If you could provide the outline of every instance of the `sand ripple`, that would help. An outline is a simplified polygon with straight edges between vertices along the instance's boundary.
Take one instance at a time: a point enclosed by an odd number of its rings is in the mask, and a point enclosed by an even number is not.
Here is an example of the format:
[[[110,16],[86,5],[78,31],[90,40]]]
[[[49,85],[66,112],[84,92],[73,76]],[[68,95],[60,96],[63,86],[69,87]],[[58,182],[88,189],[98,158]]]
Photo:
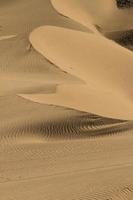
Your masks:
[[[133,42],[132,38],[133,32],[133,12],[132,3],[122,4],[118,1],[114,0],[28,0],[1,0],[0,3],[0,200],[121,200],[133,200],[133,154],[133,97],[132,93],[133,79],[133,55],[131,50],[133,49]]]

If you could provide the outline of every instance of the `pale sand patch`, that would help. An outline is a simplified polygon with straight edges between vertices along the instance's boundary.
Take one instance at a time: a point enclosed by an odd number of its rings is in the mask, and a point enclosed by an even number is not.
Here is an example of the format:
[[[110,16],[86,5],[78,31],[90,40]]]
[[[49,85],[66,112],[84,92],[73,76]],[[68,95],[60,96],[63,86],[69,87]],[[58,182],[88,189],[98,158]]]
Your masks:
[[[11,39],[12,38],[17,37],[17,35],[9,35],[5,36],[0,36],[0,41],[3,40]]]

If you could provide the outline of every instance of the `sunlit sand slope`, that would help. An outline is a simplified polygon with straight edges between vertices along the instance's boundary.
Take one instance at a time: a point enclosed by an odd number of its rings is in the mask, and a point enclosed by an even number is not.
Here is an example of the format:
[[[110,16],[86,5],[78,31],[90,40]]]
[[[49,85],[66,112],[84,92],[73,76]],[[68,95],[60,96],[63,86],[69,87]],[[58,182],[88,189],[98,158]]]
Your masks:
[[[121,200],[133,200],[133,161],[132,157],[133,141],[133,99],[132,95],[133,77],[133,54],[132,50],[133,8],[119,8],[115,0],[29,0],[1,0],[0,3],[0,200]]]
[[[94,1],[88,0],[51,0],[52,3],[56,10],[61,13],[75,20],[76,20],[90,28],[92,25],[97,25],[105,31],[118,30],[123,30],[128,28],[132,28],[133,9],[127,10],[120,9],[117,7],[116,0],[107,0],[109,1],[103,0],[93,0]]]
[[[63,70],[69,73],[78,77],[83,80],[87,87],[80,87],[77,85],[72,88],[68,86],[68,89],[67,89],[62,86],[58,88],[63,88],[58,92],[61,94],[58,99],[52,98],[44,98],[45,103],[51,102],[50,103],[54,104],[54,102],[59,105],[70,106],[74,105],[74,109],[77,106],[75,102],[72,97],[68,95],[69,91],[73,91],[72,94],[73,98],[77,98],[81,99],[78,108],[85,111],[89,111],[100,114],[116,118],[125,117],[132,119],[132,113],[133,109],[132,102],[132,87],[133,59],[132,52],[116,44],[112,41],[106,39],[102,36],[80,32],[75,31],[62,28],[53,27],[49,26],[44,26],[46,27],[41,27],[33,31],[30,36],[30,40],[34,48],[43,55],[49,60],[53,63],[58,66]],[[66,103],[65,98],[67,99],[67,94],[70,101]],[[75,91],[79,92],[79,97],[77,97]],[[124,106],[124,110],[120,109]],[[67,90],[66,95],[65,90]],[[64,92],[65,96],[63,96]]]
[[[131,120],[133,119],[132,102],[122,94],[116,93],[113,91],[103,90],[99,90],[99,88],[87,86],[85,85],[74,84],[72,85],[61,85],[56,87],[55,90],[48,94],[42,94],[40,91],[40,94],[20,94],[20,97],[21,96],[32,101],[41,103],[46,104],[50,104],[54,105],[63,106],[76,109],[87,112],[90,112],[108,117],[110,117],[122,119],[127,119]]]

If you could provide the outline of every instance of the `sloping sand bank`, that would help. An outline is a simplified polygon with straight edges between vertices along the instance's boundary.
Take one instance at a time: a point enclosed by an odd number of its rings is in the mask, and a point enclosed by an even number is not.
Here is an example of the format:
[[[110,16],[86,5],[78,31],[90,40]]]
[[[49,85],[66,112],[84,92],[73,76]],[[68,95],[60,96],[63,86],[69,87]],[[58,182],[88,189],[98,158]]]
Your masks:
[[[77,109],[81,111],[89,112],[105,116],[114,118],[132,120],[133,118],[133,106],[131,101],[122,94],[115,93],[114,91],[104,90],[99,90],[99,89],[95,87],[91,87],[84,85],[79,85],[75,84],[73,85],[64,85],[58,86],[57,85],[56,90],[51,93],[47,94],[20,94],[20,96],[35,102],[38,102],[44,104],[49,104],[72,108]]]
[[[118,9],[116,2],[116,0],[107,0],[109,1],[104,0],[100,0],[100,4],[98,0],[92,0],[94,1],[86,0],[51,0],[52,3],[56,10],[61,13],[85,25],[90,28],[91,27],[94,31],[94,28],[92,28],[92,25],[96,25],[100,27],[103,31],[107,31],[122,30],[129,29],[133,27],[132,21],[133,13],[133,9],[124,10],[122,9]]]
[[[29,0],[1,0],[0,3],[0,200],[121,200],[133,200],[133,161],[132,157],[133,141],[133,99],[132,95],[133,77],[133,52],[129,50],[132,45],[131,37],[132,39],[133,20],[133,8],[118,9],[115,0]],[[127,49],[117,44],[117,42],[126,47],[125,41],[129,41]],[[124,32],[132,33],[127,36],[123,35]]]
[[[61,85],[57,91],[59,95],[58,97],[50,95],[48,98],[44,96],[44,103],[49,103],[76,108],[78,109],[116,118],[123,118],[131,119],[133,118],[132,114],[133,110],[132,101],[132,89],[133,59],[132,52],[99,35],[90,34],[61,28],[45,26],[46,27],[41,27],[33,31],[30,36],[30,40],[34,48],[43,55],[51,62],[58,66],[63,70],[79,78],[85,82],[86,86],[81,86],[77,85],[65,87]],[[78,108],[73,100],[73,99],[77,100]],[[65,101],[68,99],[69,97],[69,101]]]

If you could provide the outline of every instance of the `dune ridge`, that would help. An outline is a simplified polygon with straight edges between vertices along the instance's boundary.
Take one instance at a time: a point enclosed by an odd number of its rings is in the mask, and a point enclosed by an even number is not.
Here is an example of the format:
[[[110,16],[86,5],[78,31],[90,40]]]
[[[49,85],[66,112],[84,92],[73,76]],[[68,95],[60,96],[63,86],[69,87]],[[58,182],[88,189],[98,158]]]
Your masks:
[[[132,89],[133,81],[132,77],[133,71],[132,33],[133,25],[132,19],[133,15],[133,7],[129,7],[131,0],[121,2],[129,2],[126,4],[118,5],[116,0],[34,0],[28,1],[24,0],[1,0],[0,3],[0,200],[45,200],[133,200],[133,162],[132,158],[133,140],[133,104]]]
[[[102,36],[99,36],[81,32],[78,32],[61,28],[45,26],[46,27],[41,27],[32,32],[30,36],[30,40],[34,48],[43,55],[62,69],[71,74],[78,77],[85,82],[86,86],[86,91],[90,92],[84,92],[84,97],[88,95],[85,93],[89,94],[88,103],[84,110],[84,104],[80,104],[80,109],[84,111],[87,109],[90,113],[90,111],[100,115],[105,115],[116,118],[121,116],[122,118],[129,117],[126,119],[131,119],[130,110],[132,114],[132,105],[131,101],[132,87],[132,65],[133,61],[132,52],[122,47],[107,39]],[[63,98],[61,103],[61,97],[57,101],[58,96],[51,100],[50,95],[48,99],[47,96],[44,96],[44,103],[52,102],[50,103],[54,104],[55,100],[57,105],[72,106],[72,100],[71,103],[66,103]],[[118,116],[117,107],[121,108],[123,104],[120,99],[124,99],[126,107],[129,106],[127,114],[129,116],[125,116],[125,110]],[[61,92],[67,90],[65,91],[72,90],[68,85],[68,87],[60,86]],[[99,110],[100,107],[97,108],[98,101],[99,99],[100,104],[106,106],[106,110],[104,109]],[[116,96],[114,104],[113,101],[114,98],[109,100],[107,96],[105,95],[109,93],[109,91],[112,97]],[[112,104],[115,112],[110,113],[108,104]],[[78,90],[79,86],[78,84],[77,88],[72,86],[73,90]],[[95,100],[89,101],[90,97],[97,100],[95,103]],[[83,94],[79,97],[81,100],[84,99]],[[89,111],[90,107],[95,107],[94,110]],[[65,93],[63,92],[67,99],[68,92]],[[106,52],[102,52],[104,48],[107,48]],[[84,91],[84,87],[80,87]],[[58,95],[58,90],[56,94]],[[72,95],[74,96],[74,92]],[[99,93],[101,96],[100,98]],[[76,93],[75,96],[76,99]]]
[[[71,18],[80,22],[80,23],[90,27],[93,25],[97,25],[101,27],[104,31],[123,30],[127,28],[129,29],[131,27],[132,29],[132,21],[131,19],[133,15],[132,9],[123,11],[124,10],[118,9],[116,0],[111,0],[107,1],[105,0],[101,0],[101,1],[100,5],[98,0],[91,1],[83,0],[62,0],[64,1],[58,0],[51,0],[52,3],[56,10],[66,15]]]
[[[85,82],[86,86],[86,90],[90,90],[89,97],[95,98],[99,100],[99,93],[103,98],[99,101],[95,103],[88,100],[88,106],[83,107],[83,103],[79,108],[84,111],[86,108],[89,113],[89,108],[94,106],[96,109],[90,111],[98,114],[116,118],[121,116],[123,118],[132,119],[132,106],[132,63],[133,61],[132,52],[103,37],[104,34],[107,38],[110,31],[115,32],[118,30],[113,27],[109,31],[106,26],[104,28],[105,22],[101,20],[107,20],[107,24],[116,25],[109,20],[114,20],[113,17],[117,17],[117,23],[119,31],[123,32],[127,28],[124,23],[132,16],[132,11],[131,9],[127,15],[127,11],[119,10],[117,7],[117,2],[110,0],[107,9],[108,11],[98,8],[97,12],[93,12],[96,7],[97,1],[95,0],[93,4],[89,1],[64,1],[56,0],[51,2],[60,14],[62,13],[84,25],[85,20],[85,16],[89,23],[91,23],[93,27],[90,34],[59,27],[45,26],[34,30],[30,35],[30,41],[34,48],[51,62],[58,66],[63,70],[79,78]],[[43,101],[41,97],[41,103],[49,103],[76,108],[72,103],[66,102],[58,89],[55,96],[51,100],[50,95],[44,96]],[[119,115],[118,114],[117,107],[123,107],[123,103],[119,100],[116,104],[117,99],[123,99],[125,105],[124,106],[129,114],[125,116],[125,111]],[[111,96],[117,96],[114,103],[112,98],[109,103],[109,101],[104,93],[109,93],[110,90]],[[97,108],[98,103],[105,105],[107,112],[102,111]],[[64,89],[64,86],[60,86],[61,90],[62,91],[66,89],[66,93],[63,92],[67,99],[68,91],[70,87]],[[37,100],[36,96],[20,95],[30,99]],[[109,109],[109,104],[113,106],[116,111],[111,113]],[[128,20],[128,30],[132,26],[132,22]],[[103,0],[101,6],[108,4]],[[76,10],[73,12],[74,5],[77,5]],[[95,27],[99,27],[96,32],[93,29]],[[80,101],[82,102],[83,97],[80,94]],[[78,89],[76,87],[72,87],[73,91]],[[103,33],[96,34],[99,30]],[[123,24],[120,23],[123,16]],[[95,22],[91,22],[93,18]],[[105,19],[105,12],[107,16]],[[71,100],[76,97],[75,95]],[[79,11],[80,15],[77,15]],[[84,96],[88,96],[85,93]],[[100,13],[101,11],[104,15]],[[88,16],[84,15],[86,13]],[[96,20],[98,19],[102,22]]]

